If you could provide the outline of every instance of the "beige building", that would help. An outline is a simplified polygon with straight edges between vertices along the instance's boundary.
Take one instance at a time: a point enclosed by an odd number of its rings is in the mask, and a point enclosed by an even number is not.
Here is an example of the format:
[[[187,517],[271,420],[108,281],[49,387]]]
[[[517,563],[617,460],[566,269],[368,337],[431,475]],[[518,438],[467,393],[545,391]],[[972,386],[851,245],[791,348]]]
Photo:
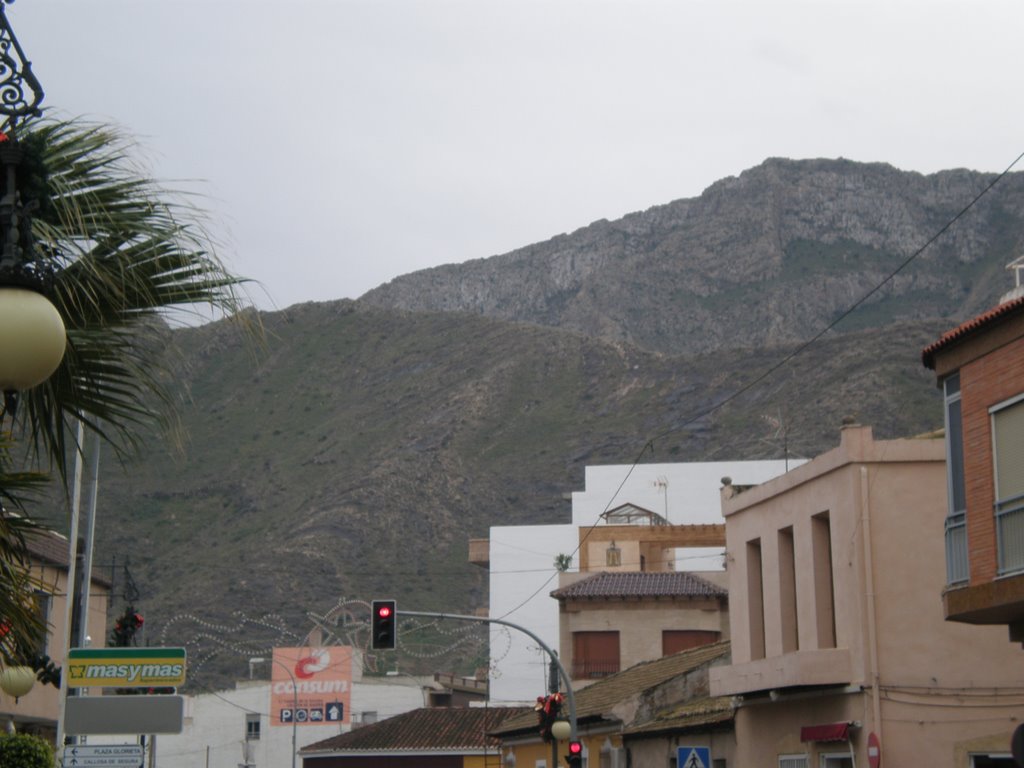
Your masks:
[[[577,689],[639,663],[728,638],[727,594],[725,589],[695,574],[686,572],[605,572],[591,574],[551,593],[560,605],[560,650],[562,662]]]
[[[66,607],[69,543],[66,538],[53,532],[27,538],[32,577],[37,585],[37,605],[49,629],[40,652],[50,657],[56,666],[61,667],[67,648]],[[54,741],[59,710],[59,690],[54,686],[37,682],[29,693],[17,700],[0,691],[0,718],[8,727],[12,725],[18,732],[33,733]],[[92,638],[94,648],[105,646],[106,618],[111,583],[94,572],[90,587],[90,599],[86,633]]]
[[[769,482],[748,488],[724,486],[722,508],[726,523],[732,663],[711,670],[711,695],[732,695],[735,707],[736,767],[840,768],[881,764],[891,766],[952,766],[956,768],[1010,766],[1010,738],[1024,705],[1024,681],[1018,649],[1005,642],[1005,629],[963,626],[945,621],[939,596],[946,581],[943,521],[946,516],[945,447],[941,439],[874,440],[869,427],[844,426],[839,447]]]

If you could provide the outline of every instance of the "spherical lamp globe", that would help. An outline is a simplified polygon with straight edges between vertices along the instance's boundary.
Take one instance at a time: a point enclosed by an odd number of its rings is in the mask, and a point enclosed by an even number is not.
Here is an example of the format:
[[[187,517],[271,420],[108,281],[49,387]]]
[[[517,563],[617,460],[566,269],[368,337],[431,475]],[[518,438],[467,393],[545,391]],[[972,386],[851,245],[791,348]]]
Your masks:
[[[11,696],[16,700],[28,693],[33,687],[36,680],[36,672],[29,666],[12,666],[4,669],[0,674],[0,690]]]
[[[40,293],[22,287],[0,286],[0,391],[22,391],[40,384],[52,375],[62,360],[66,346],[66,332],[59,313],[52,303]]]
[[[552,724],[551,731],[552,736],[559,741],[568,739],[571,734],[571,728],[570,723],[566,720],[557,720]]]

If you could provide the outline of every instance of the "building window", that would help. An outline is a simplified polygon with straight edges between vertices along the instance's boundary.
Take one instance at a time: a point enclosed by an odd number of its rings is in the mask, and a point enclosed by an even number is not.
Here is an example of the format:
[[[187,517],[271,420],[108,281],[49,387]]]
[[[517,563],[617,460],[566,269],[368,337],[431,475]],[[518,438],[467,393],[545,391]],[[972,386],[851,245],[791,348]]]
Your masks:
[[[825,512],[812,517],[812,541],[817,637],[817,647],[821,649],[836,647],[836,627],[835,623],[833,566],[831,550],[831,531],[829,514]]]
[[[847,753],[845,754],[823,754],[820,758],[820,768],[854,768],[853,756]]]
[[[998,565],[1000,575],[1024,569],[1024,473],[1020,472],[1024,464],[1024,394],[1010,401],[991,408],[991,418],[995,491],[995,509],[998,546]]]
[[[969,574],[966,523],[966,501],[964,467],[963,433],[959,374],[953,374],[943,381],[946,429],[948,512],[945,524],[947,583],[952,584],[967,581]]]
[[[245,722],[246,730],[246,740],[259,740],[261,735],[260,715],[256,713],[247,713]]]
[[[619,631],[588,631],[588,632],[573,632],[573,677],[579,679],[591,679],[604,677],[619,672],[620,666]]]
[[[606,550],[606,567],[612,567],[621,566],[621,548],[617,547],[613,540],[610,545]]]
[[[717,642],[720,638],[720,633],[716,631],[696,630],[662,630],[662,655],[667,656],[696,647]]]
[[[750,660],[757,660],[765,658],[765,637],[764,604],[762,567],[762,554],[760,538],[747,542],[746,549],[746,564],[749,630],[750,644]]]
[[[975,754],[970,756],[971,758],[970,768],[1012,768],[1016,765],[1011,754]]]
[[[780,755],[778,761],[778,768],[808,768],[808,758],[806,754],[792,755]]]

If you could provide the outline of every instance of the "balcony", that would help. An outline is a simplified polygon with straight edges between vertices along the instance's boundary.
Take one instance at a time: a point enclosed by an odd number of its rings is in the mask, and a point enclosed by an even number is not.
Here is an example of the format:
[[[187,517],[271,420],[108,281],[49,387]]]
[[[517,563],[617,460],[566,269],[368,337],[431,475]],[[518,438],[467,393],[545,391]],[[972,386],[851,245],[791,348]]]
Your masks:
[[[710,674],[712,696],[739,695],[760,691],[801,686],[829,686],[848,685],[854,682],[851,655],[847,648],[799,651],[744,663],[712,668]]]

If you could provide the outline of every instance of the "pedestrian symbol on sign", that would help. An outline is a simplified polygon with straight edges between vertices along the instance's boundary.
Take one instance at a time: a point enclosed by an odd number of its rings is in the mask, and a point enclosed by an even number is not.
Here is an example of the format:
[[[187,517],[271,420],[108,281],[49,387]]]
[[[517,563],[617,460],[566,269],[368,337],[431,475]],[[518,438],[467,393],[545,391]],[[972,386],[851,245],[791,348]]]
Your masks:
[[[706,747],[688,747],[677,747],[677,768],[711,768],[710,748]]]

